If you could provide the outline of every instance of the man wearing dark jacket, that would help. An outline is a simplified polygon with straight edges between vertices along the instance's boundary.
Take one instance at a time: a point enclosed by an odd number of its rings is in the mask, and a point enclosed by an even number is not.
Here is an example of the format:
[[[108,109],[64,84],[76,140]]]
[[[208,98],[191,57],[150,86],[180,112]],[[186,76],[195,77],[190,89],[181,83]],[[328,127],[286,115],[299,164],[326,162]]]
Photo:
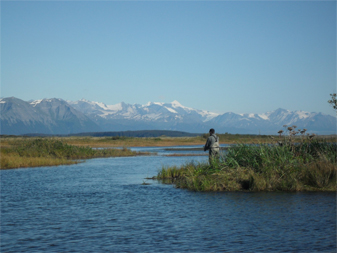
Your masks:
[[[219,156],[219,148],[220,150],[219,142],[219,138],[216,134],[215,136],[215,131],[212,127],[209,132],[210,136],[208,138],[204,147],[204,151],[210,150],[209,151],[209,161],[211,165],[212,160],[213,160]]]

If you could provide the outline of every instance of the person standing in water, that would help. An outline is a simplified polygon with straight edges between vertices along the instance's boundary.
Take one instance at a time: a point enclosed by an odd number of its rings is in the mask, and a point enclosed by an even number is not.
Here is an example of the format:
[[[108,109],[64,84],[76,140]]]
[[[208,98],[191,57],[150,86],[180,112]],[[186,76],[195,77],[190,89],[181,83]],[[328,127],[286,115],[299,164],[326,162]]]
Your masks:
[[[209,132],[210,136],[208,138],[204,147],[204,151],[210,150],[209,151],[209,163],[211,164],[213,160],[219,157],[219,153],[220,147],[219,142],[219,138],[216,134],[215,136],[215,131],[213,128],[209,130]]]

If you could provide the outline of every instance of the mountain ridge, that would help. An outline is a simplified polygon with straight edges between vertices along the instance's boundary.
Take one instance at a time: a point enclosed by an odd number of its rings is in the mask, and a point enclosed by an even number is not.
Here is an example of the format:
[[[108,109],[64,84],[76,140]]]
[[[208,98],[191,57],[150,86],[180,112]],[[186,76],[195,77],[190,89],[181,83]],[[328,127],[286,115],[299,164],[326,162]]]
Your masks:
[[[208,128],[215,128],[218,133],[249,134],[275,134],[285,125],[296,125],[301,129],[305,128],[317,134],[336,134],[336,117],[318,112],[292,111],[280,108],[260,114],[254,113],[237,114],[232,112],[228,112],[221,114],[192,108],[184,106],[176,100],[170,103],[158,102],[149,102],[145,105],[135,104],[129,104],[122,102],[112,105],[83,99],[75,101],[68,101],[58,98],[24,101],[14,97],[0,99],[1,123],[1,134],[25,134],[30,133],[53,134],[71,134],[89,132],[129,131],[148,130],[163,130],[180,131],[192,133],[199,133],[208,132]]]

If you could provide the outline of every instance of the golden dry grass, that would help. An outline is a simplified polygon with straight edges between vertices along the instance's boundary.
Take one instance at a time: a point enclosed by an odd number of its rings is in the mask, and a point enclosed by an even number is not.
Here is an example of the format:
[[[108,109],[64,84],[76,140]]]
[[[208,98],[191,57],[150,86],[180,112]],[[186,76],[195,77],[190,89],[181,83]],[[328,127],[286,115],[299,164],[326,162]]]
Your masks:
[[[51,165],[71,164],[78,163],[74,160],[104,157],[114,157],[143,155],[147,155],[150,153],[142,152],[136,152],[126,148],[118,149],[119,148],[94,149],[89,147],[70,145],[64,142],[54,138],[14,138],[10,139],[6,139],[6,141],[1,143],[0,158],[0,169],[6,169],[24,167],[53,166]]]
[[[0,156],[0,168],[3,169],[19,168],[24,167],[32,167],[49,166],[53,166],[64,165],[75,164],[79,162],[77,161],[67,159],[63,159],[46,157],[21,157],[15,154],[7,154],[1,153]]]
[[[205,142],[205,140],[199,137],[171,137],[149,138],[136,138],[138,137],[130,138],[98,137],[43,137],[46,138],[56,140],[60,140],[65,143],[76,146],[97,147],[138,147],[161,146],[166,146],[189,145],[203,145]],[[0,143],[1,147],[8,147],[12,146],[14,142],[18,142],[29,139],[38,139],[41,137],[0,137]]]

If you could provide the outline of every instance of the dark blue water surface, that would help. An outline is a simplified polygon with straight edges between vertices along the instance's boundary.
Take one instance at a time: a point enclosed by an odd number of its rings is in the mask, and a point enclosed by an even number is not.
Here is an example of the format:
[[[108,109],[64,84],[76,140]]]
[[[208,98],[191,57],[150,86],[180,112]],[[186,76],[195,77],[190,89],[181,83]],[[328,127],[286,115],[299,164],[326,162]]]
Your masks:
[[[178,165],[192,160],[199,161],[207,161],[208,157],[168,157],[160,156],[92,159],[78,165],[18,169],[1,171],[1,252],[105,252],[229,252],[336,252],[336,193],[252,193],[242,192],[202,193],[179,189],[143,178],[155,176],[163,165]],[[147,150],[160,150],[157,148],[147,148]],[[141,185],[144,181],[151,185]],[[161,149],[159,154],[166,154]]]

